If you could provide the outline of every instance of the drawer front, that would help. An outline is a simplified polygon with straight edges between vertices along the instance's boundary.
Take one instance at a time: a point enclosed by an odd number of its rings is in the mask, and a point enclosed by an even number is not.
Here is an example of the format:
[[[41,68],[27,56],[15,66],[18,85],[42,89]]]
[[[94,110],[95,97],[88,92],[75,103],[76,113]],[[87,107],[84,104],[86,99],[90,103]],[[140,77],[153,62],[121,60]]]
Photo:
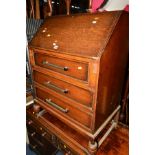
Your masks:
[[[27,129],[29,137],[30,139],[30,137],[33,138],[39,139],[40,142],[43,143],[42,139],[44,138],[44,135],[41,135],[46,132],[42,132],[40,129],[42,128],[38,126],[38,125],[34,123],[32,124],[27,124]]]
[[[29,131],[28,134],[28,135],[30,142],[33,141],[34,141],[36,145],[41,147],[45,147],[44,143],[43,143],[39,134],[35,132],[30,133]]]
[[[46,92],[40,89],[36,88],[36,96],[43,101],[46,102],[46,106],[50,107],[52,109],[56,112],[61,113],[59,114],[64,114],[62,115],[70,120],[73,120],[80,123],[88,128],[90,128],[91,123],[91,119],[92,117],[88,114],[81,111],[80,109],[73,107],[66,102],[53,96],[53,95]]]
[[[92,103],[92,96],[91,92],[68,83],[57,79],[46,75],[38,72],[34,71],[33,75],[34,77],[34,81],[43,85],[63,95],[77,101],[78,102],[89,107],[91,107]]]
[[[31,132],[31,137],[33,137],[35,135],[40,135],[40,139],[46,139],[48,141],[52,140],[51,139],[51,137],[49,133],[42,127],[34,122],[30,119],[28,119],[26,123],[27,129],[30,134]]]
[[[80,80],[87,81],[88,79],[88,64],[79,62],[71,61],[64,59],[59,58],[38,53],[36,53],[34,54],[35,64],[37,65],[51,70],[57,72],[76,78]]]
[[[44,155],[44,150],[45,152],[44,148],[41,147],[35,142],[36,141],[31,138],[29,138],[30,142],[29,147],[30,145],[30,149],[32,149],[36,154],[40,155],[40,154]]]
[[[78,153],[77,153],[70,148],[70,147],[65,144],[60,140],[58,142],[60,150],[63,152],[64,152],[65,155],[78,155]]]
[[[48,148],[49,143],[47,142],[43,142],[43,144],[40,140],[39,138],[38,140],[38,138],[34,136],[34,137],[29,136],[30,146],[38,155],[39,152],[39,155],[43,155],[52,154],[53,151],[56,151],[56,147],[55,149],[51,144],[50,147],[51,147],[50,152]]]
[[[56,147],[54,147],[52,143],[51,136],[48,132],[46,132],[44,128],[43,128],[39,125],[34,122],[31,124],[27,123],[27,127],[28,135],[32,148],[38,150],[41,154],[44,153],[45,155],[50,154],[51,154],[57,150]],[[29,122],[32,120],[27,121]]]

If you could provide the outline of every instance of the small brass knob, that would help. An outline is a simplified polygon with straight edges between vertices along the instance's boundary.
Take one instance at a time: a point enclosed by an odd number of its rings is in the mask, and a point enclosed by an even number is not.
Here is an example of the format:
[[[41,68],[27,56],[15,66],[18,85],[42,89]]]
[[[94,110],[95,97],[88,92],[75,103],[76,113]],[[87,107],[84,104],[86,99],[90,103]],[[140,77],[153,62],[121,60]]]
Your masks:
[[[28,122],[29,125],[33,123],[32,119],[31,121],[30,119]]]
[[[45,132],[41,134],[43,138],[46,134],[46,132]]]
[[[71,153],[69,150],[66,154],[65,152],[65,155],[70,155]]]
[[[31,132],[31,137],[33,137],[36,133],[34,131],[32,134]]]
[[[36,149],[37,145],[35,145],[31,147],[34,149]]]

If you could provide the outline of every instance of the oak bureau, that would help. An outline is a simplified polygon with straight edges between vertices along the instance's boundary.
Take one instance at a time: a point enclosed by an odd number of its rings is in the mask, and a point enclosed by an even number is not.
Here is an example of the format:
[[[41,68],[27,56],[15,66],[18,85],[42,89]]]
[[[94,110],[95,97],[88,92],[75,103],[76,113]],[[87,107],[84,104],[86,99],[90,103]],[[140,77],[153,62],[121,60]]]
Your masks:
[[[54,16],[46,19],[32,40],[29,45],[29,56],[32,70],[33,84],[35,92],[35,102],[34,106],[44,110],[38,110],[35,114],[35,121],[40,120],[46,129],[47,129],[55,135],[66,145],[73,150],[74,154],[95,154],[97,150],[110,132],[117,124],[118,116],[120,108],[120,102],[125,74],[128,62],[129,41],[128,18],[128,13],[120,11],[115,11],[111,12],[98,13],[90,14],[91,13],[63,16]]]

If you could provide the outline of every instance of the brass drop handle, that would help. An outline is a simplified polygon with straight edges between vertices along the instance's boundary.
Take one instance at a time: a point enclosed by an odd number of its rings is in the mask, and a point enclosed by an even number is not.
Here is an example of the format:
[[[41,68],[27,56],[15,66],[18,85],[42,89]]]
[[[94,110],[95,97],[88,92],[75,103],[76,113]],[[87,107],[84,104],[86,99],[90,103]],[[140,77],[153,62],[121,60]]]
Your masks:
[[[45,60],[45,61],[42,62],[43,65],[51,66],[52,67],[66,71],[68,71],[68,67],[63,67],[53,64],[52,64]]]
[[[49,87],[53,88],[59,91],[64,93],[68,93],[68,89],[62,89],[50,83],[52,82],[49,81],[47,82],[44,83],[44,84]]]
[[[69,111],[66,107],[65,109],[55,103],[50,100],[52,99],[46,99],[46,102],[51,105],[55,108],[59,110],[64,113],[67,113]]]

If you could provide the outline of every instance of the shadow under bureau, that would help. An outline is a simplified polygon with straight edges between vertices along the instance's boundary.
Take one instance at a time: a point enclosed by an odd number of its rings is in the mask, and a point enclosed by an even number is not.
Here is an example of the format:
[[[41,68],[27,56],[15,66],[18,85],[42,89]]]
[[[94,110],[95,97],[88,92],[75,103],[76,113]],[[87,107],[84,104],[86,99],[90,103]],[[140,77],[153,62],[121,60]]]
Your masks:
[[[34,106],[39,105],[38,111],[35,108],[35,120],[42,116],[42,112],[47,112],[50,114],[47,118],[43,117],[44,122],[48,128],[77,154],[95,154],[97,150],[108,135],[117,124],[120,107],[120,103],[125,74],[128,62],[128,46],[129,42],[128,33],[128,13],[119,11],[112,12],[107,12],[90,14],[90,13],[65,16],[54,16],[46,19],[32,40],[29,45],[29,56],[32,70],[33,84],[35,92]],[[88,144],[84,145],[78,140],[76,135],[74,139],[68,132],[64,131],[61,125],[63,122],[69,131],[73,129],[77,135],[84,137],[81,139]],[[52,122],[47,121],[49,116]]]

